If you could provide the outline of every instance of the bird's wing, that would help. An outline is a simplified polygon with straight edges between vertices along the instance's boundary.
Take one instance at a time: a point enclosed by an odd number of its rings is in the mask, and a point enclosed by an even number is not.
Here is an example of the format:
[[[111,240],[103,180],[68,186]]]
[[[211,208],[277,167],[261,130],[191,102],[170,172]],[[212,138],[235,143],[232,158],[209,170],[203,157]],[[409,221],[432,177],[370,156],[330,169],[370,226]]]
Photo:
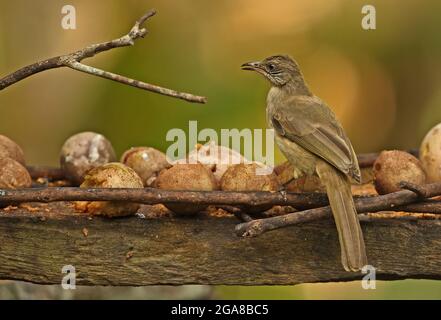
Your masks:
[[[305,149],[326,161],[344,173],[352,177],[359,183],[361,179],[360,171],[355,153],[350,142],[332,111],[319,99],[315,97],[293,97],[278,105],[273,112],[271,119],[273,126],[277,133],[290,140],[296,143]]]

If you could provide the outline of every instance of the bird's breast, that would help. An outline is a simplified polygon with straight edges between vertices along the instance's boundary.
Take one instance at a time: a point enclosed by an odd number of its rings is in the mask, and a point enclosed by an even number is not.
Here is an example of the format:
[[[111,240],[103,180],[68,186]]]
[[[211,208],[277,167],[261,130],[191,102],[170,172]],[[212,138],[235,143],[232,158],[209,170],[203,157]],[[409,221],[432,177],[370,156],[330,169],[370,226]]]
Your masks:
[[[299,145],[283,136],[282,136],[275,132],[275,139],[278,146],[281,151],[292,165],[294,166],[295,170],[294,174],[296,177],[304,175],[311,175],[315,174],[315,170],[317,159],[317,157]],[[272,87],[269,92],[267,98],[266,114],[268,127],[273,129],[272,120],[273,115],[277,110],[277,106],[282,103],[286,93],[281,89],[277,87]]]
[[[295,170],[295,176],[298,177],[304,175],[314,175],[317,161],[317,157],[296,143],[276,133],[275,138],[277,144],[280,150],[285,156],[290,163],[294,166]]]

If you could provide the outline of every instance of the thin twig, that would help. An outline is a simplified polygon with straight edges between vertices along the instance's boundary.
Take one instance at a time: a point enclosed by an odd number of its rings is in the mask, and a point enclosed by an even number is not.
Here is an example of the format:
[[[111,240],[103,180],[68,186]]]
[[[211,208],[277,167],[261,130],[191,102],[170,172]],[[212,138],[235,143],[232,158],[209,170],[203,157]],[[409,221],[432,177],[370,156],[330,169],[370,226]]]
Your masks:
[[[423,198],[427,198],[430,196],[427,194],[427,190],[422,186],[412,183],[405,181],[403,181],[399,183],[399,187],[403,189],[412,191],[420,197]]]
[[[79,71],[100,77],[125,84],[131,86],[153,92],[160,94],[177,98],[188,101],[195,102],[205,103],[206,102],[205,98],[201,97],[197,97],[189,93],[185,93],[151,84],[136,80],[120,75],[110,72],[93,67],[74,61],[68,64],[68,66],[75,70]]]
[[[252,221],[253,219],[251,216],[244,212],[239,208],[231,206],[223,205],[221,206],[219,206],[217,207],[228,212],[232,214],[239,220],[245,222]]]
[[[405,212],[422,213],[426,213],[441,214],[441,201],[437,200],[427,200],[423,201],[409,204],[408,205],[395,207],[390,209],[392,211],[401,211]]]
[[[440,214],[428,213],[424,212],[420,213],[416,212],[406,212],[384,211],[379,212],[360,214],[359,216],[359,220],[365,222],[369,222],[381,220],[409,220],[413,221],[424,220],[436,220],[434,219],[440,220],[441,217]]]
[[[258,219],[248,222],[240,224],[236,226],[236,234],[240,236],[256,236],[265,232],[292,225],[326,218],[330,217],[332,212],[330,206],[312,209],[264,219]],[[381,196],[361,198],[354,199],[355,205],[358,213],[373,212],[385,210],[390,210],[398,206],[404,206],[417,201],[421,199],[419,195],[412,191],[406,190],[400,191]],[[441,194],[441,183],[432,183],[421,187],[427,197],[434,197]]]
[[[147,29],[143,27],[145,21],[156,14],[156,10],[150,10],[138,20],[129,32],[125,35],[119,38],[110,41],[97,44],[93,44],[75,52],[37,62],[22,68],[0,79],[0,91],[30,76],[43,71],[55,68],[65,67],[69,67],[75,70],[83,72],[115,81],[141,89],[180,99],[191,102],[202,103],[206,103],[207,99],[205,97],[193,95],[188,93],[184,93],[139,81],[109,72],[80,63],[84,59],[92,57],[99,53],[116,48],[134,45],[135,40],[142,38],[148,33]]]

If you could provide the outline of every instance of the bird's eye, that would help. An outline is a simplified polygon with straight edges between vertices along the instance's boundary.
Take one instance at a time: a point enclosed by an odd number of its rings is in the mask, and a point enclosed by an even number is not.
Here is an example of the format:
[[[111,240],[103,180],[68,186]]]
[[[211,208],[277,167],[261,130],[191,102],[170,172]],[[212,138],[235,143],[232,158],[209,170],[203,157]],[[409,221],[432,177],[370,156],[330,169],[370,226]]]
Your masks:
[[[273,64],[269,64],[268,67],[269,71],[274,71],[275,69],[275,65]]]

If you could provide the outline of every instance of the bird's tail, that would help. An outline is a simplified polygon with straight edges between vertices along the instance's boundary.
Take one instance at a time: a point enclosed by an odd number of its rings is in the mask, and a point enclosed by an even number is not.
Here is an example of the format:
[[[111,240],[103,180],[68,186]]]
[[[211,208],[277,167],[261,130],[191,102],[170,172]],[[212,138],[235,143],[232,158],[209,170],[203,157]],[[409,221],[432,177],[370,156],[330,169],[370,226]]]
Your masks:
[[[330,204],[338,231],[341,250],[341,259],[343,267],[347,271],[359,271],[363,266],[367,265],[367,259],[362,231],[360,225],[358,217],[353,200],[351,190],[351,185],[348,177],[327,163],[321,162],[317,164],[316,171],[326,188]]]

